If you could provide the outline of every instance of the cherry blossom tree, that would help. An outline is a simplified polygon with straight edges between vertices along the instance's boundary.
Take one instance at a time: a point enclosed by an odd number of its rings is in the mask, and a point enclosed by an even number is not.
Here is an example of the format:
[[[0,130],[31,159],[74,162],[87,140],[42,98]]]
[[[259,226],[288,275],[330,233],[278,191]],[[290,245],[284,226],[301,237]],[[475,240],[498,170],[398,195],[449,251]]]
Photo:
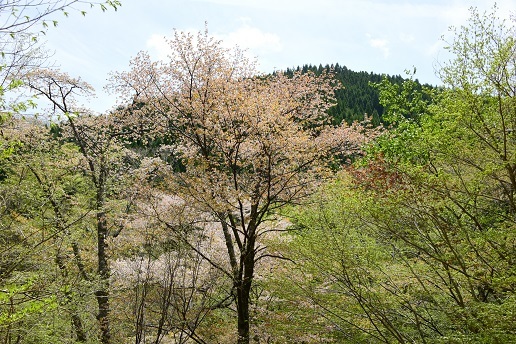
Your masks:
[[[299,202],[312,192],[319,182],[328,176],[330,161],[337,151],[351,153],[359,148],[364,128],[359,126],[332,128],[326,110],[335,103],[333,92],[338,86],[329,73],[320,75],[296,73],[291,77],[279,72],[269,75],[260,75],[252,62],[238,49],[230,50],[223,48],[220,42],[209,36],[207,30],[196,35],[178,32],[168,41],[172,52],[167,61],[152,61],[148,54],[141,53],[131,61],[131,71],[112,74],[112,89],[121,95],[125,104],[142,104],[148,113],[153,113],[154,122],[160,124],[163,132],[172,132],[176,139],[171,148],[181,168],[167,175],[168,191],[178,195],[190,206],[211,215],[211,220],[219,224],[219,232],[224,239],[227,253],[227,264],[220,264],[205,254],[205,258],[232,280],[231,294],[235,300],[238,322],[238,343],[250,343],[250,297],[256,265],[264,258],[271,255],[261,243],[264,236],[277,230],[266,225],[272,215],[286,205]],[[170,222],[169,229],[176,232],[178,227]]]

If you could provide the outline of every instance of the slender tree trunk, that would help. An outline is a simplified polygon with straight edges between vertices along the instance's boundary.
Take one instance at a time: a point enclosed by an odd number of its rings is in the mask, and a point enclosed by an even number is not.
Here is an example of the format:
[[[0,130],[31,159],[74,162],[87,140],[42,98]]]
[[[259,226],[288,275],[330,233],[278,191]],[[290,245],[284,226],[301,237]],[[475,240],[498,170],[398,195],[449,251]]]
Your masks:
[[[249,310],[250,283],[246,283],[242,281],[241,285],[237,289],[237,305],[238,327],[238,344],[249,344],[250,337]]]
[[[74,327],[75,331],[77,337],[76,342],[82,343],[87,341],[87,337],[83,327],[81,318],[80,317],[74,309],[74,311],[71,316],[72,318],[72,323]]]
[[[73,296],[72,295],[72,291],[68,289],[64,294],[67,304],[72,306],[71,315],[72,324],[74,328],[76,336],[76,342],[86,342],[87,338],[81,319],[74,304]],[[63,279],[66,280],[68,276],[68,272],[65,265],[63,258],[59,253],[56,257],[56,262],[61,272]]]
[[[244,247],[244,249],[241,253],[241,257],[243,273],[240,280],[237,283],[237,305],[238,327],[238,344],[249,344],[250,340],[250,314],[249,310],[250,302],[250,296],[255,264],[255,252],[254,248],[255,244],[255,232],[254,228],[249,228],[249,238],[247,243]]]
[[[111,340],[109,317],[110,308],[109,305],[109,277],[110,273],[106,249],[107,247],[106,241],[107,229],[106,217],[104,211],[97,212],[97,229],[98,241],[97,245],[98,253],[98,272],[100,279],[99,287],[95,294],[97,299],[98,307],[98,313],[97,318],[99,322],[100,330],[100,339],[102,344],[110,344]]]
[[[97,213],[96,217],[97,223],[97,255],[98,263],[99,287],[95,294],[97,299],[98,307],[98,312],[97,319],[99,323],[100,331],[100,340],[102,344],[111,344],[111,338],[109,318],[110,306],[109,307],[110,270],[108,262],[107,247],[107,240],[108,228],[105,210],[105,186],[107,174],[107,168],[106,163],[103,159],[99,168],[99,177],[96,184],[97,190]]]

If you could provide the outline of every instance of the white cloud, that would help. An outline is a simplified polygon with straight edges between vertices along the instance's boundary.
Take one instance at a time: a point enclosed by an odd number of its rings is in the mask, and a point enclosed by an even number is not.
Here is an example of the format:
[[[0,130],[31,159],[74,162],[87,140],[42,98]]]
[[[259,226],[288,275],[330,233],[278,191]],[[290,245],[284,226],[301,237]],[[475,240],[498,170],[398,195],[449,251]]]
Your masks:
[[[256,27],[251,26],[249,18],[241,18],[243,25],[234,31],[224,34],[220,34],[216,35],[223,43],[225,47],[233,47],[237,46],[243,49],[248,49],[257,54],[263,54],[273,52],[277,52],[282,50],[282,45],[280,37],[276,34],[268,32],[265,32]]]
[[[434,43],[435,44],[428,45],[424,52],[427,56],[436,57],[440,52],[444,51],[444,48],[446,44],[441,40],[439,40]]]
[[[158,34],[152,34],[149,38],[146,43],[147,47],[153,55],[157,57],[158,59],[163,60],[171,53],[171,49],[169,45],[165,36]]]
[[[235,30],[227,33],[209,33],[217,39],[222,41],[222,45],[227,48],[233,48],[238,46],[241,49],[247,50],[253,54],[258,55],[264,55],[270,53],[275,53],[281,51],[283,47],[280,37],[276,34],[263,31],[256,27],[251,26],[249,18],[240,18],[242,25]],[[171,52],[166,35],[152,34],[147,40],[146,45],[150,52],[159,59],[166,59]],[[197,30],[180,30],[192,33],[195,37]]]
[[[413,34],[401,33],[399,36],[399,38],[402,43],[409,44],[414,42],[415,40],[415,36]]]
[[[342,0],[318,0],[316,8],[314,4],[313,0],[238,0],[192,0],[195,2],[199,2],[210,3],[218,5],[230,6],[244,8],[273,10],[282,12],[286,11],[290,13],[296,12],[311,13],[315,11],[319,11],[318,8],[329,8],[341,5]],[[355,0],[345,0],[349,5],[353,5]]]
[[[373,38],[369,35],[367,35],[369,39],[369,45],[372,47],[381,51],[384,58],[388,58],[390,55],[389,41],[386,39]]]

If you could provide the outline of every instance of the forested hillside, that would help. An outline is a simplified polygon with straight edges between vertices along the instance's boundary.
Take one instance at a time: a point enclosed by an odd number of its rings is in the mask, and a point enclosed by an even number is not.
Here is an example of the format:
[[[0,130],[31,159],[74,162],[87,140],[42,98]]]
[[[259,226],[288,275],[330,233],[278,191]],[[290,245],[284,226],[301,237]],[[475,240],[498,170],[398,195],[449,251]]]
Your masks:
[[[329,113],[334,119],[334,124],[340,124],[343,120],[349,124],[355,121],[360,121],[364,120],[364,115],[371,117],[371,121],[375,126],[386,122],[383,118],[385,110],[379,99],[379,89],[373,85],[378,84],[384,79],[391,83],[401,86],[404,80],[410,76],[406,75],[404,78],[400,75],[393,76],[389,75],[362,71],[358,72],[336,63],[323,66],[322,64],[318,66],[306,65],[292,69],[287,69],[286,73],[291,73],[297,71],[305,72],[310,71],[320,75],[324,71],[333,71],[336,80],[340,82],[343,87],[335,91],[337,105],[329,109]],[[431,88],[436,87],[428,84],[422,84],[415,78],[415,86],[420,91],[422,87]]]
[[[515,25],[497,20],[496,8],[488,15],[471,8],[468,25],[454,30],[448,49],[453,57],[438,70],[444,86],[436,88],[420,84],[413,75],[389,77],[335,66],[306,66],[269,75],[260,74],[252,61],[237,49],[228,49],[205,30],[195,34],[179,31],[168,42],[171,54],[159,62],[143,51],[130,60],[128,69],[110,74],[108,90],[120,99],[119,106],[101,116],[76,104],[79,97],[92,96],[93,88],[82,79],[34,61],[36,51],[13,49],[30,36],[20,35],[31,27],[21,25],[19,33],[4,34],[0,94],[0,343],[178,344],[325,343],[516,344],[516,52]],[[36,118],[22,116],[34,104],[32,96],[51,105]],[[0,9],[15,14],[19,2]],[[365,112],[373,116],[373,123],[361,121]],[[71,4],[54,1],[59,11]],[[119,2],[109,1],[102,5],[116,8]]]
[[[311,71],[317,74],[331,70],[335,73],[335,78],[344,86],[336,91],[337,105],[328,111],[334,119],[334,123],[338,124],[344,121],[351,123],[354,121],[363,121],[365,113],[372,118],[372,122],[376,125],[382,123],[382,117],[384,109],[379,100],[379,91],[373,87],[371,83],[379,83],[385,76],[391,83],[401,84],[404,79],[400,76],[392,76],[369,72],[357,72],[349,69],[336,63],[331,65],[321,65],[317,66],[307,65],[295,68],[294,70],[304,72]],[[293,71],[287,70],[287,74]]]

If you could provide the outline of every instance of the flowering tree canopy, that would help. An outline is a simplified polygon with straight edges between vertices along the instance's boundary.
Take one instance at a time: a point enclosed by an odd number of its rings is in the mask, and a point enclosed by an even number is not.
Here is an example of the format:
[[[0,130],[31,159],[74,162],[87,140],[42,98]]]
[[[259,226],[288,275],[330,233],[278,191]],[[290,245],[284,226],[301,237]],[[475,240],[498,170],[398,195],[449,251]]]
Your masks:
[[[337,149],[350,148],[357,149],[363,136],[361,126],[332,128],[327,111],[335,102],[333,93],[338,86],[330,74],[296,73],[289,75],[279,72],[269,75],[258,75],[253,63],[239,51],[225,49],[205,31],[196,36],[179,32],[169,41],[171,52],[168,61],[154,62],[147,53],[141,53],[131,61],[131,71],[113,74],[113,89],[121,94],[124,101],[136,105],[131,116],[151,115],[161,131],[174,133],[175,143],[172,150],[183,167],[182,171],[170,174],[170,190],[178,194],[193,207],[211,214],[220,224],[226,243],[230,269],[227,273],[232,279],[239,320],[239,341],[249,343],[249,295],[256,263],[266,252],[256,241],[271,228],[261,226],[270,211],[305,198],[329,171],[329,162]]]

